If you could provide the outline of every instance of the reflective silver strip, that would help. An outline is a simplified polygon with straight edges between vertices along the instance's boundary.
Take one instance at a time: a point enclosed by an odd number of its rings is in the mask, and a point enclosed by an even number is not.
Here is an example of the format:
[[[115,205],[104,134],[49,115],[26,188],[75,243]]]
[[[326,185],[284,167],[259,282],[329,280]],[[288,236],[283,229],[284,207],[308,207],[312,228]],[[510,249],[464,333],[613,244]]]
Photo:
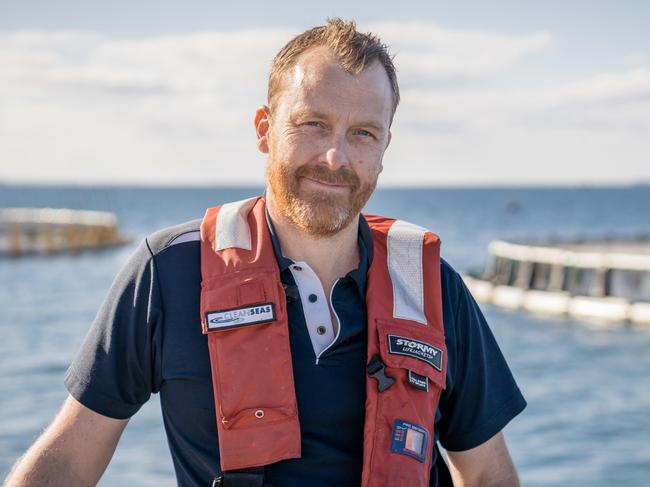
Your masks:
[[[393,317],[415,321],[426,325],[427,323],[424,311],[424,299],[422,253],[425,228],[406,222],[397,219],[389,229],[387,241],[388,266],[393,288],[394,304]]]
[[[190,231],[181,234],[172,239],[167,246],[168,247],[179,244],[187,242],[196,241],[200,241],[200,230]]]
[[[215,227],[216,235],[215,250],[218,251],[230,248],[239,248],[247,250],[251,250],[252,246],[250,229],[248,223],[247,216],[257,199],[256,197],[235,202],[225,204],[221,207],[217,216]]]

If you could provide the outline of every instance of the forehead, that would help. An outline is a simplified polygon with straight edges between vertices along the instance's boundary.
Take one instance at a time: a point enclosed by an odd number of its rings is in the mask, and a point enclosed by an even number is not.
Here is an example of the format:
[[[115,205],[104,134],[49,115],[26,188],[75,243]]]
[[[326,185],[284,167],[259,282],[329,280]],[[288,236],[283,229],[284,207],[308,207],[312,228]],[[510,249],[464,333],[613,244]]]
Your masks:
[[[314,109],[320,112],[354,115],[390,120],[393,100],[390,82],[383,66],[378,62],[374,62],[357,75],[351,74],[341,67],[339,63],[326,47],[317,47],[307,51],[300,56],[294,66],[285,75],[282,89],[279,95],[280,103],[285,104],[288,109]]]

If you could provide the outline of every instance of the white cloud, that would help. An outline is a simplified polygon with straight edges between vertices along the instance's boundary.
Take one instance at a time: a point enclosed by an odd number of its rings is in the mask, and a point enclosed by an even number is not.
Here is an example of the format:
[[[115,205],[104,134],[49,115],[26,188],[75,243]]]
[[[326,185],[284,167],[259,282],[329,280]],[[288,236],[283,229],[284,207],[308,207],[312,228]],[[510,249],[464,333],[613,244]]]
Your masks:
[[[380,23],[369,26],[371,31],[381,34],[382,38],[391,39],[390,46],[397,55],[401,85],[407,90],[413,87],[432,88],[432,82],[439,86],[456,86],[461,83],[484,79],[512,66],[521,58],[545,49],[552,43],[552,36],[546,32],[542,32],[519,36],[506,35],[494,32],[447,29],[431,23]]]
[[[265,100],[267,71],[273,55],[295,32],[290,29],[256,29],[136,38],[116,38],[92,32],[55,32],[21,31],[0,34],[0,180],[153,183],[260,183],[264,159],[255,149],[252,121],[253,110]],[[446,29],[434,24],[383,23],[366,26],[379,34],[396,51],[403,101],[397,115],[392,146],[387,153],[383,183],[468,184],[522,182],[619,182],[650,178],[650,166],[645,155],[650,153],[650,70],[643,66],[623,72],[603,73],[553,86],[540,80],[514,91],[505,80],[527,74],[519,69],[523,61],[532,62],[555,42],[551,34],[543,32],[515,35],[492,32]]]
[[[650,102],[650,68],[639,68],[621,73],[605,73],[572,83],[557,92],[556,99],[561,103],[565,103],[591,105],[595,103],[600,104],[608,104],[635,103],[639,101]]]
[[[637,133],[641,136],[650,134],[650,68],[638,68],[618,73],[603,73],[541,93],[528,104],[527,119],[533,128],[586,130],[593,133],[612,132]]]

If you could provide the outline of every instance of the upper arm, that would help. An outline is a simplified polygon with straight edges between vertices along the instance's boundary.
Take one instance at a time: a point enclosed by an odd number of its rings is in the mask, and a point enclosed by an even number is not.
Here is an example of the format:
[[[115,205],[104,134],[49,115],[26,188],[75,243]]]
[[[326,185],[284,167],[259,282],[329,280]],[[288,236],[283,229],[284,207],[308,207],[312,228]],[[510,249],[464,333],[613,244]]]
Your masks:
[[[48,485],[88,486],[96,485],[111,459],[128,419],[115,419],[101,415],[84,406],[70,395],[54,420],[15,466],[7,481],[7,486]]]
[[[152,393],[158,390],[160,383],[160,362],[159,343],[162,336],[161,332],[162,314],[154,261],[145,241],[137,249],[115,278],[84,341],[64,378],[65,385],[71,395],[88,408],[105,416],[120,419],[130,418],[147,401]]]
[[[460,277],[447,263],[442,265],[443,311],[448,357],[447,383],[439,402],[440,417],[437,425],[440,442],[445,449],[455,451],[468,450],[481,445],[501,431],[509,421],[523,410],[526,404],[485,318]]]
[[[507,449],[503,434],[499,432],[484,443],[471,449],[463,451],[447,451],[450,469],[455,485],[460,487],[481,486],[501,486],[516,487],[520,485],[514,465]]]

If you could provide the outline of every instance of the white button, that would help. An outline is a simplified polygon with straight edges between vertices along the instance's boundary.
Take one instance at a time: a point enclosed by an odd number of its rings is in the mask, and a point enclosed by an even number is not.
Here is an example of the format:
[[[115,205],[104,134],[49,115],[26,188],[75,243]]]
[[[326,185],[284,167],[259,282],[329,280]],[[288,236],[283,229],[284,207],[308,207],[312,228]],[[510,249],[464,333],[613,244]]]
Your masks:
[[[318,356],[336,340],[329,305],[329,301],[325,293],[321,282],[317,275],[306,262],[298,261],[291,264],[290,269],[298,290],[304,314],[306,326],[315,355]]]

